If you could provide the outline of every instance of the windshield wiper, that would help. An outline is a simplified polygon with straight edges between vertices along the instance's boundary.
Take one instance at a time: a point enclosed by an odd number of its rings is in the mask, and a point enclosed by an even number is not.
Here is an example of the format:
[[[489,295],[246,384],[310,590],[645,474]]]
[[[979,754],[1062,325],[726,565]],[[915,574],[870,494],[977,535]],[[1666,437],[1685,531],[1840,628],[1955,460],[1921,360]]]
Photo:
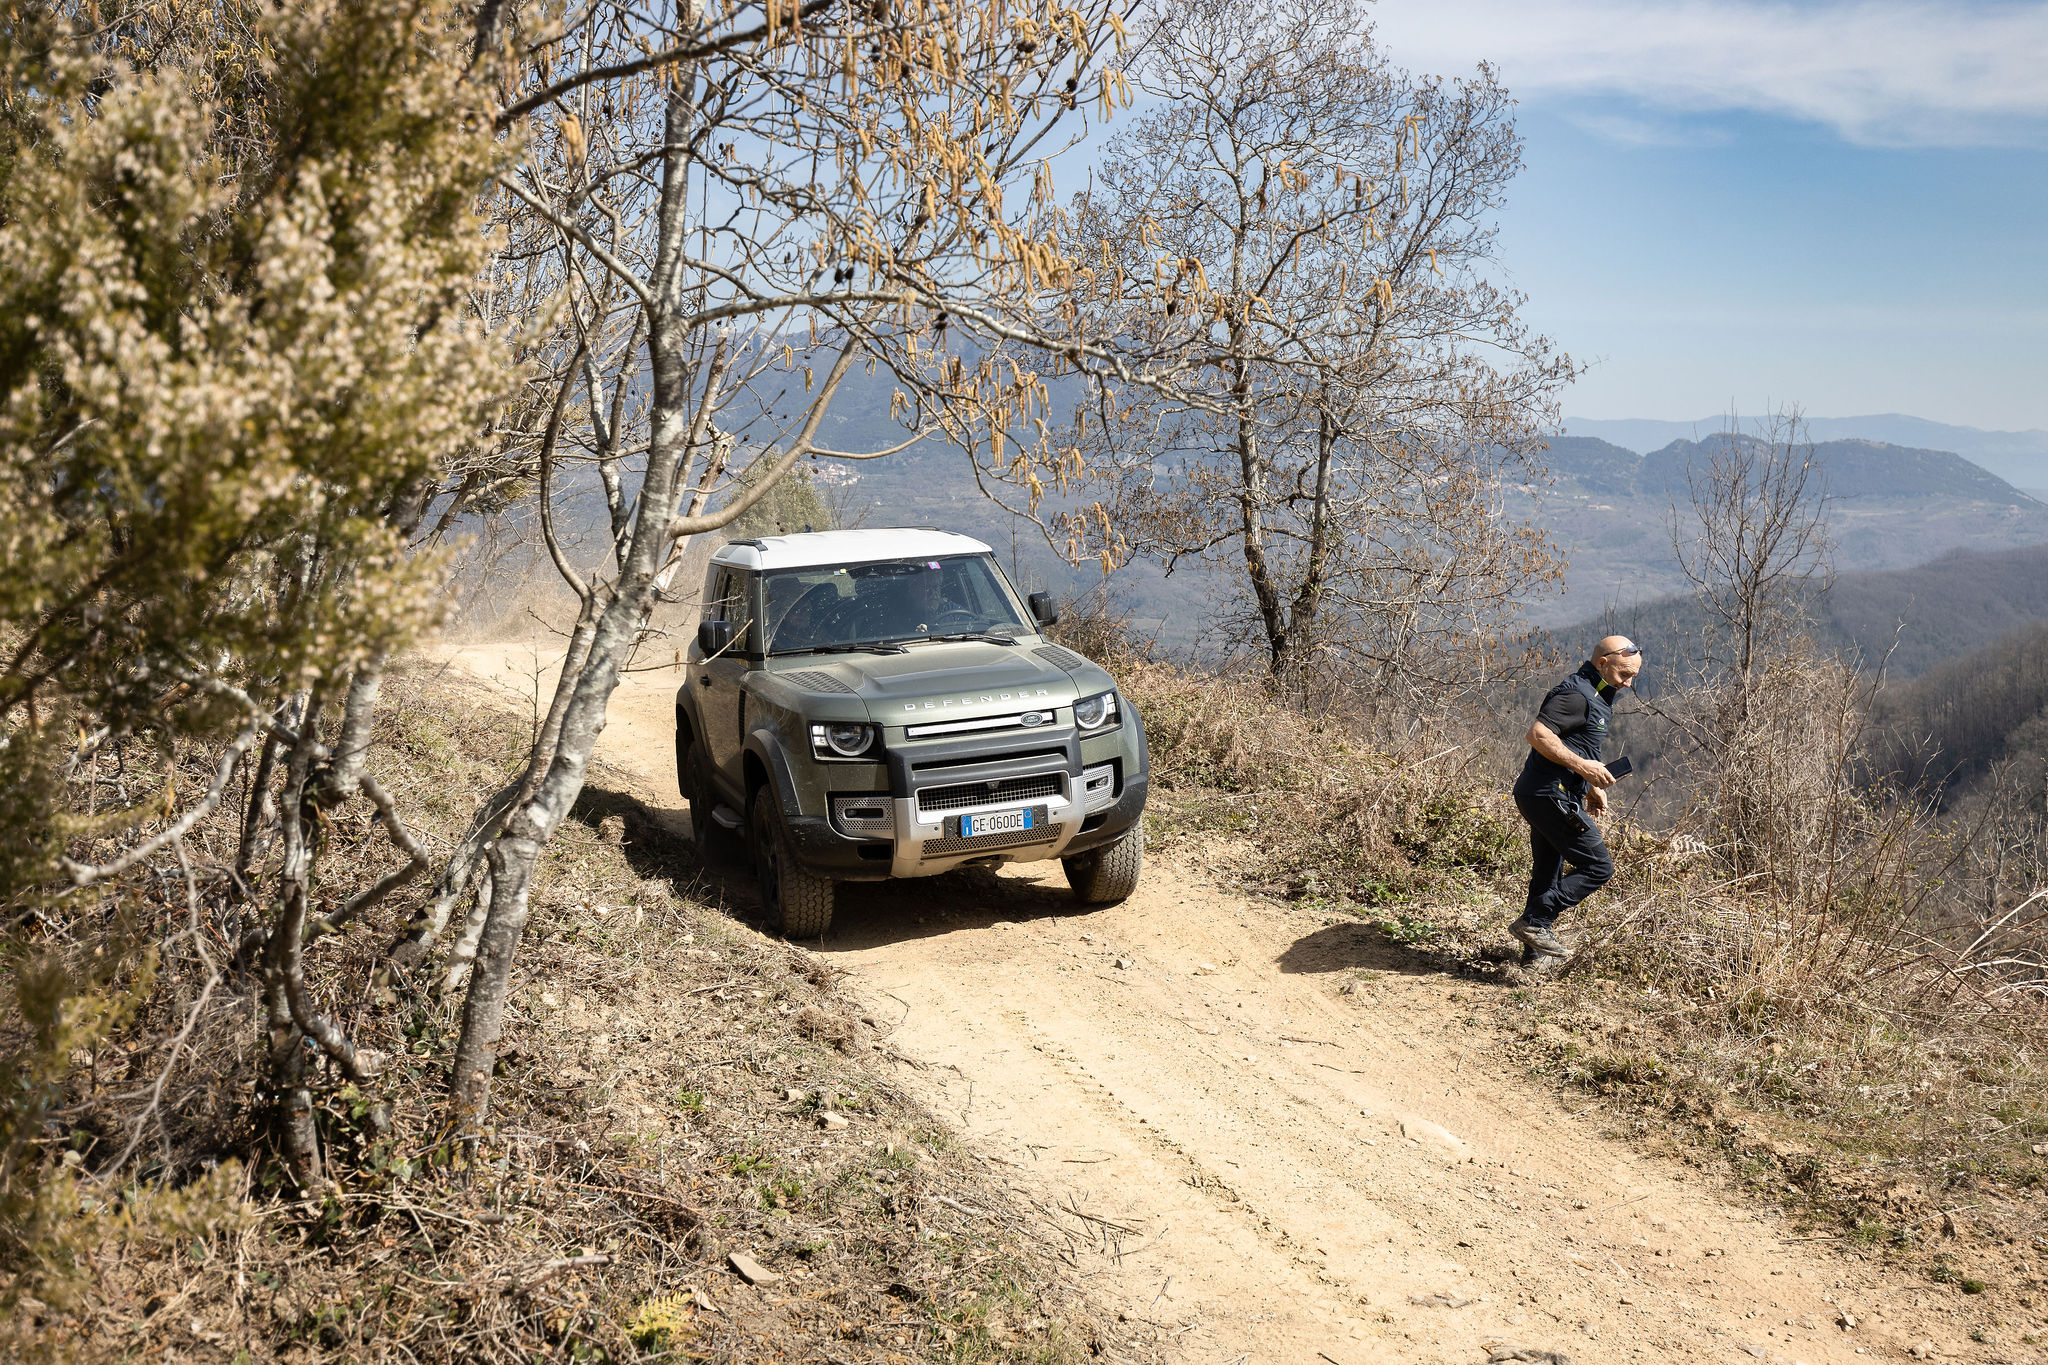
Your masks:
[[[1013,645],[1017,643],[1015,637],[988,632],[971,631],[926,635],[918,638],[939,641],[975,641],[995,643],[1005,645]]]
[[[904,645],[892,642],[862,642],[851,643],[825,644],[802,648],[773,651],[776,656],[810,655],[849,652],[872,652],[882,654],[894,654],[906,652]]]

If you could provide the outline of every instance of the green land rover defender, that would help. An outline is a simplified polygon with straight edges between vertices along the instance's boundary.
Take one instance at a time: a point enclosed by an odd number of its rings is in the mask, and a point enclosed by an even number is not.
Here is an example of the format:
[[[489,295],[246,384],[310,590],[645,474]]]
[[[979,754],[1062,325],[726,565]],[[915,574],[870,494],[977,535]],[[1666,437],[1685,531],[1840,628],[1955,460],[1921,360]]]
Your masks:
[[[984,544],[964,536],[923,529],[860,529],[736,540],[719,549],[708,568],[702,617],[675,703],[678,777],[700,848],[723,830],[744,831],[770,917],[791,937],[822,936],[832,920],[836,882],[929,876],[967,865],[1059,859],[1076,897],[1089,905],[1119,902],[1135,890],[1141,871],[1149,757],[1139,716],[1102,667],[1042,637],[1055,615],[1045,593],[1022,601]]]

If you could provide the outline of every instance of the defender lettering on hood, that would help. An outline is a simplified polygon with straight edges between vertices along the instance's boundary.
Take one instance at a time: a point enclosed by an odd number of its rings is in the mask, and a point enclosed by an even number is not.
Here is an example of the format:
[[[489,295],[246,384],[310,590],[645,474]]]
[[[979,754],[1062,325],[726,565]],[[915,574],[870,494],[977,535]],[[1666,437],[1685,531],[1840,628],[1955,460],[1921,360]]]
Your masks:
[[[1052,695],[1049,689],[1039,688],[1032,692],[1008,692],[985,694],[975,697],[966,697],[958,699],[928,700],[921,703],[905,703],[902,710],[909,712],[949,708],[955,705],[971,706],[1024,700]]]

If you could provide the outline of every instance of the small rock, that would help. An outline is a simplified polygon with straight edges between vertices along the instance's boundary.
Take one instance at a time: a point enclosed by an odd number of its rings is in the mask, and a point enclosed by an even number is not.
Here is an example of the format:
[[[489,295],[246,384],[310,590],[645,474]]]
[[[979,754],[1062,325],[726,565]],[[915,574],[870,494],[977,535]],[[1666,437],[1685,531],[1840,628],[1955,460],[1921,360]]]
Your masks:
[[[819,1114],[819,1126],[828,1131],[838,1131],[845,1130],[850,1126],[850,1122],[846,1116],[836,1112],[826,1111]]]
[[[1506,1362],[1528,1362],[1532,1365],[1569,1365],[1569,1356],[1547,1349],[1501,1343],[1487,1345],[1489,1365],[1502,1365]]]
[[[1450,1308],[1454,1309],[1468,1306],[1477,1301],[1470,1298],[1457,1298],[1445,1293],[1440,1292],[1421,1295],[1410,1295],[1409,1302],[1417,1306]]]
[[[1211,964],[1203,963],[1197,966],[1194,971],[1194,976],[1216,974],[1217,968]]]
[[[1127,957],[1119,957],[1114,964],[1117,969],[1124,970],[1131,970],[1135,965],[1134,959]]]
[[[1935,1344],[1930,1340],[1922,1340],[1911,1345],[1908,1349],[1908,1354],[1915,1359],[1924,1360],[1933,1358],[1936,1352]]]
[[[806,1092],[797,1088],[787,1088],[784,1093],[783,1099],[789,1103],[801,1103],[807,1098]]]
[[[1742,1344],[1741,1349],[1750,1355],[1758,1359],[1766,1358],[1767,1351],[1760,1346],[1749,1344]]]
[[[1364,989],[1364,983],[1356,980],[1345,983],[1340,989],[1340,994],[1353,995],[1362,993]]]
[[[1404,1118],[1398,1122],[1403,1137],[1419,1144],[1427,1144],[1454,1151],[1461,1150],[1465,1145],[1462,1140],[1438,1124],[1415,1118]]]
[[[750,1256],[745,1253],[735,1251],[729,1255],[728,1262],[732,1269],[750,1285],[772,1284],[780,1280],[780,1275],[762,1266]]]
[[[2037,1155],[2048,1155],[2048,1143],[2038,1143],[2032,1145],[2032,1152]]]
[[[1837,1323],[1845,1331],[1853,1329],[1857,1326],[1857,1317],[1845,1310],[1838,1314]]]

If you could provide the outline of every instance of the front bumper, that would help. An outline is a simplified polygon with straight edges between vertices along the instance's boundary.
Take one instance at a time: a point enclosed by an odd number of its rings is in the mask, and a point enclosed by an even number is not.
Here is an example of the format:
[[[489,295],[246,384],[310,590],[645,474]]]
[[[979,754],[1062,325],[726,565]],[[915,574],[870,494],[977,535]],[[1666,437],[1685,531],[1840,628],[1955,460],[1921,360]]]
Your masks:
[[[1051,860],[1102,846],[1127,831],[1143,812],[1149,781],[1148,758],[1141,720],[1126,698],[1120,725],[1105,734],[1083,736],[1067,724],[1003,734],[918,741],[893,728],[885,732],[886,758],[882,764],[832,771],[833,789],[825,798],[823,813],[789,820],[794,855],[809,871],[841,881],[933,876],[965,865]],[[1021,810],[1034,812],[1032,829],[961,838],[960,818]]]

